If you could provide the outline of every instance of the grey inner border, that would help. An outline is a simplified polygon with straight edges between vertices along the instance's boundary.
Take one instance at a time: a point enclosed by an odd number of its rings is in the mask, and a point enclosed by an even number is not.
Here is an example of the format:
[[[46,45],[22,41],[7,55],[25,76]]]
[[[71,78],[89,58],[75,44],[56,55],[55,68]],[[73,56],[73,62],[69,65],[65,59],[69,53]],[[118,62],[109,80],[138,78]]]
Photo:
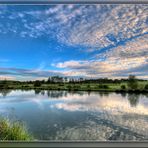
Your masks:
[[[0,4],[148,4],[148,0],[0,0]]]
[[[148,148],[148,141],[123,141],[125,142],[119,141],[110,141],[112,142],[106,141],[108,142],[102,141],[83,141],[85,142],[79,141],[59,141],[55,142],[51,141],[39,141],[33,142],[15,141],[4,141],[6,142],[0,141],[0,147],[6,148],[7,146],[8,148],[11,147],[16,148],[21,147],[25,148],[26,147],[32,147],[37,148],[41,147],[41,148],[45,147],[54,148],[70,148],[68,147],[75,148],[81,147],[84,148],[93,148],[108,147],[117,148],[122,147],[139,148],[137,147],[144,148]],[[42,5],[55,4],[148,4],[148,0],[23,0],[0,0],[0,4],[9,5],[34,5],[38,4]]]
[[[128,147],[133,148],[146,148],[148,147],[148,143],[146,142],[52,142],[48,141],[50,142],[44,141],[46,142],[42,141],[44,142],[41,141],[37,142],[20,142],[18,141],[12,142],[8,141],[10,142],[0,142],[0,147],[6,148],[6,147],[10,148],[8,147],[16,148],[21,147],[26,148],[24,147],[39,148],[47,147],[52,148],[79,148],[77,147],[82,148],[106,148],[104,147],[111,148],[109,147],[114,148],[120,148],[118,147],[124,148]]]

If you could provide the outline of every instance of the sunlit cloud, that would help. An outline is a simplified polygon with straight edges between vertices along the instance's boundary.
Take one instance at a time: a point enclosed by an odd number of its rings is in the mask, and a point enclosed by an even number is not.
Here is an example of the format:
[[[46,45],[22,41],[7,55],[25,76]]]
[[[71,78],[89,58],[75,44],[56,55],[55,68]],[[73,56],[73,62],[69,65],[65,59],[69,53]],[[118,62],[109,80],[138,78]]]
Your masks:
[[[31,37],[36,37],[41,36],[45,34],[53,35],[53,30],[56,31],[56,36],[58,40],[71,45],[80,45],[96,47],[100,48],[101,47],[105,47],[111,44],[116,44],[112,39],[112,37],[116,38],[117,42],[122,40],[146,33],[148,31],[147,24],[147,13],[148,15],[147,5],[54,5],[48,8],[41,10],[33,10],[27,11],[23,10],[19,12],[12,10],[7,9],[9,19],[20,19],[21,25],[24,29],[21,31],[17,25],[11,26],[9,20],[7,22],[7,30],[9,31],[12,29],[16,28],[16,32],[24,35],[28,35]],[[34,21],[29,22],[26,17],[33,18]]]
[[[138,5],[106,5],[50,5],[46,7],[38,6],[33,6],[31,10],[28,6],[22,6],[22,9],[15,10],[15,6],[0,6],[0,30],[1,34],[13,34],[22,38],[37,39],[46,38],[50,45],[50,40],[54,40],[60,44],[55,47],[51,47],[55,50],[61,52],[61,59],[56,62],[51,63],[48,65],[46,61],[41,61],[39,66],[31,69],[27,68],[10,68],[3,70],[1,65],[1,75],[10,75],[8,74],[27,77],[45,78],[51,75],[72,76],[97,77],[106,77],[117,78],[126,77],[130,74],[138,74],[139,78],[147,78],[148,50],[148,17],[147,19],[148,12],[147,5],[140,4]],[[80,55],[77,60],[73,59],[71,55],[65,61],[64,57],[67,49],[62,45],[67,47],[69,51],[74,47]],[[89,58],[81,59],[82,54],[87,54]],[[5,62],[1,58],[0,62]],[[52,60],[56,61],[56,59]]]
[[[16,78],[12,76],[10,76],[0,75],[0,80],[15,80]]]
[[[135,57],[133,58],[124,59],[118,58],[109,58],[105,61],[67,61],[63,63],[59,63],[56,65],[58,68],[62,68],[69,69],[69,71],[65,72],[65,74],[81,76],[84,75],[87,77],[103,77],[112,76],[110,77],[116,76],[125,72],[125,73],[127,72],[128,73],[127,76],[132,72],[132,69],[136,75],[136,71],[138,72],[141,66],[146,66],[144,67],[143,67],[143,71],[139,72],[140,73],[144,75],[147,75],[147,65],[148,67],[147,58],[145,57],[139,57],[135,58]]]
[[[11,78],[14,79],[16,78],[24,80],[26,79],[27,80],[46,79],[50,76],[58,75],[63,76],[63,73],[58,71],[47,71],[39,69],[43,66],[41,65],[42,66],[37,69],[29,69],[13,68],[4,68],[0,67],[0,71],[1,71],[0,73],[1,79],[5,79],[9,78],[7,79]],[[8,75],[13,75],[10,77],[6,75]]]

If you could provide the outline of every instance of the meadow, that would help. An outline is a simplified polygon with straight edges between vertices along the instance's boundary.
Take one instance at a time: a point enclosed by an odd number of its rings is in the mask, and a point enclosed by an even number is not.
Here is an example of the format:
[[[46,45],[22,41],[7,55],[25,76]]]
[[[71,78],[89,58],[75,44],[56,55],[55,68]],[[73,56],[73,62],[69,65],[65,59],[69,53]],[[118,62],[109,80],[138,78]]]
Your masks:
[[[0,86],[1,90],[2,88],[7,89],[31,89],[48,90],[57,90],[78,91],[106,91],[110,92],[123,91],[127,92],[131,91],[140,92],[148,92],[148,82],[146,81],[137,81],[137,86],[134,88],[132,88],[130,87],[128,82],[112,83],[91,83],[93,82],[87,83],[82,82],[78,83],[49,83],[51,84],[45,83],[39,83],[38,85],[35,83],[21,83],[17,84],[13,83],[9,83],[6,85]]]

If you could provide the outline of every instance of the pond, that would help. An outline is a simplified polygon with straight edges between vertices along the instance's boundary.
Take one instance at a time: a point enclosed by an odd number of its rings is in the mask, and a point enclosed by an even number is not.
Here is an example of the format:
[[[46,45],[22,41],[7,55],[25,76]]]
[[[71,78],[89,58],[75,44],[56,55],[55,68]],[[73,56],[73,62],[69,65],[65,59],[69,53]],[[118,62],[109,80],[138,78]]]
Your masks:
[[[110,140],[121,141],[125,141],[129,140],[131,141],[148,140],[148,94],[119,93],[88,92],[80,91],[75,92],[59,91],[49,91],[31,90],[27,91],[17,90],[0,90],[0,115],[8,118],[12,120],[17,120],[25,122],[25,123],[28,128],[30,133],[38,140],[61,140],[65,141],[70,140],[82,140],[105,141]]]

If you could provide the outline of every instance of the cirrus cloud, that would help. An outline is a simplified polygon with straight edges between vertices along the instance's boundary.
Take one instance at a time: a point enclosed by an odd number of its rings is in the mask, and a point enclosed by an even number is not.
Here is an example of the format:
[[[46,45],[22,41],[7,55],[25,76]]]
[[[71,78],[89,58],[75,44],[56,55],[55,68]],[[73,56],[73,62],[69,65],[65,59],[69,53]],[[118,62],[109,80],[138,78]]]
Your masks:
[[[135,74],[141,77],[147,78],[148,56],[148,6],[143,4],[135,5],[137,4],[113,5],[73,5],[75,4],[68,5],[54,5],[40,6],[36,5],[31,8],[27,6],[21,6],[22,9],[16,6],[0,6],[0,31],[1,35],[6,34],[15,34],[22,38],[39,39],[46,37],[50,43],[50,39],[56,40],[60,44],[59,49],[64,56],[65,49],[61,47],[63,44],[70,49],[74,46],[78,50],[82,49],[83,50],[80,54],[88,53],[88,56],[87,60],[83,58],[73,59],[69,54],[69,60],[63,59],[59,62],[50,64],[48,70],[43,69],[13,68],[1,68],[1,75],[22,75],[27,77],[32,75],[36,77],[47,77],[51,75],[72,76],[97,77],[110,77],[115,78],[126,77],[130,74]],[[55,67],[55,71],[51,69]]]

